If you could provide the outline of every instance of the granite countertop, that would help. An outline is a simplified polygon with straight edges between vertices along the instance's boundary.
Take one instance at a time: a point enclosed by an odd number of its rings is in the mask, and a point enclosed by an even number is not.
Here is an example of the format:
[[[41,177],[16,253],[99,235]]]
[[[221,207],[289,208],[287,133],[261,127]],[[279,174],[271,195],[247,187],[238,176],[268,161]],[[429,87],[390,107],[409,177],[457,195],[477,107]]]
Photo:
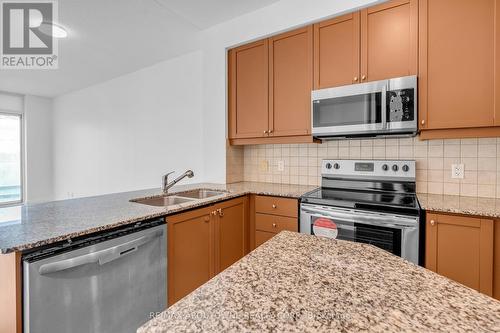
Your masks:
[[[471,197],[452,195],[420,194],[420,193],[416,195],[423,210],[434,212],[438,212],[462,214],[496,218],[500,218],[500,199],[490,198]]]
[[[222,195],[166,207],[158,207],[141,204],[129,201],[134,199],[161,195],[161,189],[154,189],[51,202],[10,207],[0,209],[0,253],[6,253],[25,250],[84,235],[147,219],[166,216],[178,212],[244,195],[249,193],[297,198],[315,188],[310,186],[290,185],[267,183],[245,182],[230,184],[220,184],[204,183],[176,186],[170,190],[170,194],[193,189],[204,188],[223,190],[228,192]]]
[[[243,332],[282,331],[291,332],[362,331],[385,332],[439,332],[491,332],[500,330],[500,302],[373,246],[359,243],[330,239],[290,232],[282,232],[138,329],[138,333],[181,332]]]

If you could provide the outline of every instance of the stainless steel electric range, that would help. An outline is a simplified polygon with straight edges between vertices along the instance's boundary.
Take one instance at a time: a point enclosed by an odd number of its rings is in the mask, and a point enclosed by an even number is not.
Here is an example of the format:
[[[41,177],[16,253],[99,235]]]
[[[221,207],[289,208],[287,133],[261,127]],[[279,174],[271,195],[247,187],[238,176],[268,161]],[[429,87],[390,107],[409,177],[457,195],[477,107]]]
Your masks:
[[[422,264],[423,258],[420,242],[421,232],[420,228],[421,210],[416,195],[416,176],[415,161],[391,160],[323,160],[321,168],[321,187],[306,194],[301,197],[300,232],[308,234],[371,244],[390,252],[416,264]]]

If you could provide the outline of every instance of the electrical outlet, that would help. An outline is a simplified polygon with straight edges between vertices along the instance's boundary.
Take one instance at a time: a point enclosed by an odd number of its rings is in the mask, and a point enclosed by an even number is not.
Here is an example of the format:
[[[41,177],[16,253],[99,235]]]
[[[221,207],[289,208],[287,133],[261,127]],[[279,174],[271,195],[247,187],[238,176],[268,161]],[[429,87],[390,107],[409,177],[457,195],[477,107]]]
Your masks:
[[[452,164],[451,169],[451,178],[458,179],[463,179],[464,177],[464,164]]]
[[[277,165],[277,169],[278,171],[283,172],[284,170],[284,162],[285,161],[281,160],[279,161],[278,161]]]
[[[260,164],[259,165],[259,170],[262,172],[267,172],[269,169],[269,164],[267,160],[261,160]]]

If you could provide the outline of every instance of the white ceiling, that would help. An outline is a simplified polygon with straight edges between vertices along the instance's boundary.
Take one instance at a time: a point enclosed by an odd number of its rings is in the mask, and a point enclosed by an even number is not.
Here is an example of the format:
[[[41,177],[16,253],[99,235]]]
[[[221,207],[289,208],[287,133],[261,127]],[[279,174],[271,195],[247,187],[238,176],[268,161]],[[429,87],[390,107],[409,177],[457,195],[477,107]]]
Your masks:
[[[279,0],[59,0],[59,23],[69,30],[68,38],[59,41],[59,70],[0,70],[0,90],[11,92],[52,97],[82,88],[120,76],[197,49],[199,32],[204,29],[232,18],[268,5]]]
[[[279,0],[154,0],[168,8],[169,8],[181,17],[200,29],[205,29],[209,27],[266,6],[278,1]]]

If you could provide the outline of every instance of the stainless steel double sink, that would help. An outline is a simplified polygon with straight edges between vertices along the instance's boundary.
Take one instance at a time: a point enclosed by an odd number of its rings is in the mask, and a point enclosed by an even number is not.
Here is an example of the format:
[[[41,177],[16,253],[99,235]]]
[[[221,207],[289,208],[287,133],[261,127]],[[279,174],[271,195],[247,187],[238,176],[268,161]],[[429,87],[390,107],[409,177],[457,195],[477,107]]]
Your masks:
[[[205,189],[201,188],[203,189],[198,189],[181,192],[169,195],[165,195],[147,198],[141,199],[134,199],[130,201],[134,202],[152,206],[164,207],[186,203],[221,195],[227,194],[229,191],[219,190]]]

